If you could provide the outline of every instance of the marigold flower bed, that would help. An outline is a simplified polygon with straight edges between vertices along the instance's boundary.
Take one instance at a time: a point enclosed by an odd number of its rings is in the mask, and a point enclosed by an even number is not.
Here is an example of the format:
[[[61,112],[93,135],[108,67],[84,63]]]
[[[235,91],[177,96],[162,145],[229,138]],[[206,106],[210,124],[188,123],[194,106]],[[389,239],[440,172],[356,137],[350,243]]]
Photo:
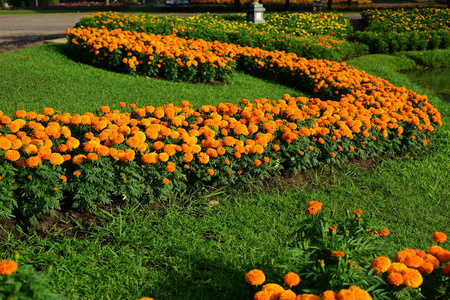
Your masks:
[[[102,107],[97,114],[72,115],[46,108],[41,115],[33,112],[18,111],[13,118],[1,116],[0,140],[1,160],[0,200],[2,216],[11,216],[14,209],[18,208],[22,215],[31,216],[50,212],[59,208],[63,199],[73,206],[94,208],[98,203],[111,203],[111,195],[123,196],[129,201],[163,197],[171,193],[208,184],[221,185],[260,179],[281,170],[296,171],[326,163],[336,164],[354,157],[370,157],[382,152],[393,152],[405,148],[419,147],[429,142],[429,133],[442,124],[439,112],[429,103],[427,98],[340,63],[323,60],[307,60],[290,53],[264,51],[260,49],[199,41],[203,52],[232,65],[236,63],[239,69],[294,83],[321,98],[292,97],[285,95],[279,100],[258,99],[253,101],[245,99],[236,104],[224,103],[217,106],[203,106],[195,111],[186,100],[179,107],[172,104],[159,107],[134,108],[129,113]],[[149,38],[149,48],[137,49],[139,45],[130,43],[125,47],[143,59],[147,56],[142,53],[157,43]],[[112,36],[102,53],[108,53],[123,32],[117,31],[117,38]],[[80,51],[96,51],[95,43],[82,47],[83,36],[78,36]],[[191,60],[182,63],[197,61],[200,70],[202,57],[183,55]],[[159,55],[164,60],[167,52],[161,48]],[[85,36],[85,45],[94,40]],[[72,32],[97,32],[75,29]],[[141,61],[135,67],[149,64]]]
[[[344,40],[353,30],[348,19],[340,15],[326,13],[319,15],[308,13],[273,14],[266,16],[266,23],[256,25],[250,22],[246,22],[244,14],[220,17],[207,14],[189,18],[159,17],[144,15],[135,15],[131,16],[114,13],[100,13],[81,18],[75,27],[82,28],[95,28],[111,30],[120,29],[129,31],[167,35],[175,35],[180,38],[189,39],[201,39],[213,42],[217,41],[236,44],[243,46],[259,47],[268,50],[282,50],[295,53],[306,58],[320,58],[341,61],[345,59],[361,55],[367,52],[367,46],[357,43],[351,43]]]

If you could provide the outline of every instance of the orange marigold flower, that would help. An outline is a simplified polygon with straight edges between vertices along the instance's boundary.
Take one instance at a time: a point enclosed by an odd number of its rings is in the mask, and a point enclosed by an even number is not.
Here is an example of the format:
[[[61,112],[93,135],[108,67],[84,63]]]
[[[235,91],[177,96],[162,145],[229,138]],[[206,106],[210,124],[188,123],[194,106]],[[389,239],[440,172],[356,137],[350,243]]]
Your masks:
[[[430,247],[427,250],[427,254],[430,254],[436,257],[437,257],[440,252],[444,250],[442,247],[435,245]]]
[[[88,153],[86,156],[87,159],[91,161],[97,161],[98,159],[98,155],[95,153]]]
[[[293,272],[288,272],[284,277],[284,282],[290,287],[296,286],[300,283],[300,279],[299,275]]]
[[[281,286],[277,284],[271,283],[267,283],[269,284],[265,284],[262,288],[262,291],[265,291],[269,293],[270,297],[271,300],[274,299],[272,300],[278,299],[280,295],[284,290],[285,289]]]
[[[396,253],[395,257],[394,255],[394,259],[397,263],[398,262],[404,263],[405,259],[409,256],[416,255],[416,253],[414,249],[409,249],[407,248],[403,250]]]
[[[266,278],[265,275],[262,270],[256,269],[254,269],[246,273],[245,278],[246,282],[250,284],[251,285],[256,285],[254,286],[260,285],[264,283]]]
[[[441,263],[446,263],[450,261],[450,250],[448,250],[444,249],[444,250],[438,253],[436,257]]]
[[[262,162],[261,161],[261,160],[256,159],[255,158],[254,163],[256,166],[260,166]]]
[[[405,264],[397,262],[393,262],[389,267],[387,271],[388,273],[393,272],[400,272],[406,270],[408,268]]]
[[[297,296],[296,300],[321,300],[321,297],[318,296],[313,294],[301,294]]]
[[[62,176],[61,174],[60,179],[65,182],[66,180],[67,182],[67,177],[63,175]]]
[[[407,256],[404,261],[404,263],[407,267],[414,268],[418,268],[423,263],[423,259],[420,257],[416,255],[410,255],[412,256]]]
[[[207,173],[211,176],[213,176],[215,172],[214,171],[213,169],[207,169]]]
[[[61,165],[65,161],[62,155],[58,153],[51,153],[50,155],[50,159],[49,159],[51,164],[54,165]]]
[[[1,260],[0,263],[0,275],[9,275],[13,273],[17,270],[18,266],[18,265],[15,261],[9,260]]]
[[[17,112],[16,110],[15,117],[18,118],[22,118],[26,117],[27,113],[25,110],[18,110]]]
[[[176,167],[174,162],[168,162],[166,168],[167,172],[171,173],[175,171],[175,167]]]
[[[445,233],[441,232],[435,232],[433,235],[433,240],[439,243],[441,243],[445,241],[446,241],[447,237],[447,235]]]
[[[422,258],[424,262],[428,262],[432,264],[433,264],[434,269],[437,269],[439,267],[440,263],[438,259],[434,256],[430,254],[425,254]]]
[[[441,274],[446,276],[450,276],[450,265],[446,265],[442,267],[441,270]]]
[[[206,153],[200,152],[197,157],[198,157],[198,159],[199,163],[203,164],[207,164],[209,162],[210,158]]]
[[[54,109],[50,108],[46,107],[48,108],[44,108],[43,110],[43,114],[46,115],[50,115],[54,114]]]
[[[4,156],[5,158],[6,159],[10,161],[17,161],[20,157],[20,153],[18,151],[14,150],[7,150]]]
[[[42,163],[42,158],[38,156],[30,156],[26,161],[26,166],[32,168],[36,167],[40,164]]]
[[[410,288],[415,288],[419,287],[422,283],[423,282],[423,278],[419,271],[415,269],[408,268],[408,269],[402,272],[403,277],[404,281],[404,284]]]
[[[79,177],[81,174],[81,172],[77,170],[78,171],[74,171],[73,174],[74,176]]]
[[[11,148],[12,144],[12,142],[6,138],[4,137],[0,137],[0,149],[3,150],[7,150]]]
[[[336,294],[335,292],[331,290],[326,290],[328,291],[323,292],[321,300],[335,300],[336,298],[335,299]]]
[[[126,103],[124,102],[119,102],[119,106],[121,107],[125,107],[126,105]]]
[[[383,256],[381,256],[374,259],[369,267],[375,269],[375,273],[378,274],[386,272],[389,268],[391,264],[391,260],[387,257]]]
[[[270,300],[270,294],[266,291],[258,291],[254,296],[254,300]]]
[[[404,282],[402,273],[398,272],[390,272],[387,277],[387,281],[391,284],[397,286],[401,285]]]
[[[82,164],[86,160],[86,156],[81,154],[77,155],[72,158],[72,163],[78,165]]]
[[[148,297],[144,297],[139,299],[137,300],[155,300],[152,298]]]
[[[273,144],[272,149],[276,151],[280,150],[280,146],[278,145],[274,145]]]
[[[278,300],[296,300],[296,295],[293,291],[289,289],[290,290],[284,290],[279,296]]]
[[[434,267],[432,263],[430,262],[423,261],[418,270],[420,273],[424,273],[428,274],[432,272],[434,269]]]
[[[170,183],[170,180],[166,178],[164,178],[162,182],[164,183],[162,184],[166,184],[166,185]]]
[[[358,216],[362,215],[363,211],[364,210],[358,209],[357,210],[353,210],[352,213],[354,215]]]
[[[385,227],[383,228],[378,231],[376,231],[376,234],[381,237],[383,237],[389,235],[390,231],[386,228],[388,227]]]
[[[344,257],[345,255],[346,254],[342,251],[332,251],[331,255],[334,257]]]

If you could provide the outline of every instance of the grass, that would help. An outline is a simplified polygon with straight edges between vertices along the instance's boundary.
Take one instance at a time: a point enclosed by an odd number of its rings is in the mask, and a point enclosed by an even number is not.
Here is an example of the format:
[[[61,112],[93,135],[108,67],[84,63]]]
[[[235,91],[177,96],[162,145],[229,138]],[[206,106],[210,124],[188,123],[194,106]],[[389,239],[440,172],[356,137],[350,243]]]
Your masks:
[[[450,104],[428,93],[431,103],[441,111],[444,126],[438,130],[425,151],[404,153],[394,157],[380,157],[371,161],[358,161],[338,167],[324,167],[287,178],[273,178],[272,183],[254,187],[227,187],[222,190],[204,191],[196,195],[182,195],[168,203],[154,203],[137,206],[103,207],[91,214],[67,211],[58,222],[53,225],[27,233],[16,227],[0,232],[0,249],[6,256],[15,249],[20,251],[23,263],[30,263],[42,270],[49,264],[54,266],[50,279],[50,288],[73,299],[137,299],[146,295],[158,299],[251,299],[252,290],[243,279],[245,273],[252,268],[261,268],[273,280],[282,280],[277,267],[284,260],[279,254],[291,237],[293,224],[306,217],[305,206],[311,200],[323,202],[325,210],[334,209],[341,215],[345,210],[362,209],[391,230],[391,234],[387,237],[383,255],[390,256],[404,248],[426,249],[432,242],[431,236],[434,231],[447,231],[450,218],[450,196],[448,167],[450,163]],[[10,114],[18,109],[37,110],[50,106],[69,112],[83,112],[104,105],[116,106],[119,101],[134,102],[138,105],[158,105],[187,99],[197,105],[260,98],[278,99],[283,93],[301,95],[298,91],[238,73],[230,85],[198,85],[165,81],[111,73],[71,61],[63,56],[63,45],[43,45],[0,54],[0,108]],[[400,56],[371,55],[351,60],[349,64],[386,79],[397,85],[405,84],[409,88],[423,94],[421,89],[410,82],[404,74],[395,72],[405,66],[414,65],[414,61]],[[218,200],[218,205],[211,206],[210,200]]]

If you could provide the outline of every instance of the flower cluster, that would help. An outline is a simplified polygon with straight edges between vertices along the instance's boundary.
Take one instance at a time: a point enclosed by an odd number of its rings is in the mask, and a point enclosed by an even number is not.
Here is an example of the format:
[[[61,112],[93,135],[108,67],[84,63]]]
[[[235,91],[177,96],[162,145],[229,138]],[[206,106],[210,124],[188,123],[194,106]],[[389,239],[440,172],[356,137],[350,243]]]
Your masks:
[[[407,248],[395,254],[393,263],[388,257],[383,256],[379,256],[372,261],[370,266],[376,274],[383,274],[383,278],[391,285],[400,289],[408,288],[412,289],[416,289],[426,282],[426,280],[431,280],[440,281],[435,278],[429,276],[450,276],[450,265],[446,263],[450,262],[450,251],[436,245],[429,247],[426,251],[420,250],[416,250]],[[433,236],[434,241],[444,242],[446,237],[445,233],[437,232]]]
[[[245,275],[246,282],[254,286],[262,286],[261,290],[255,293],[254,299],[317,299],[369,299],[381,297],[388,299],[418,299],[426,296],[433,297],[445,293],[446,288],[450,274],[450,251],[436,245],[429,247],[427,251],[410,249],[404,249],[396,254],[393,262],[388,256],[378,256],[372,260],[373,255],[383,250],[379,243],[388,232],[386,228],[378,231],[374,230],[370,219],[359,209],[347,213],[347,218],[339,221],[332,210],[328,216],[322,209],[322,203],[317,201],[310,201],[307,206],[316,210],[313,215],[300,224],[296,224],[299,228],[295,233],[292,244],[286,249],[280,250],[278,272],[285,272],[284,282],[286,289],[281,285],[273,283],[265,284],[266,277],[262,270],[256,269],[250,271]],[[442,232],[435,232],[432,239],[439,243],[445,242],[446,234]],[[298,273],[291,272],[285,273],[289,270],[298,270]],[[367,233],[378,232],[380,234],[369,234]],[[311,215],[308,209],[306,215]]]
[[[342,39],[351,34],[352,28],[347,18],[341,15],[329,14],[314,15],[310,13],[300,13],[280,14],[276,13],[268,15],[266,23],[256,25],[250,22],[246,22],[244,14],[223,17],[219,17],[207,14],[195,16],[190,18],[158,17],[143,15],[124,16],[111,13],[100,13],[80,19],[76,26],[82,28],[95,28],[112,30],[116,29],[165,35],[174,35],[186,39],[201,39],[213,42],[217,41],[236,44],[243,46],[259,47],[269,50],[282,50],[295,53],[306,58],[320,58],[340,61],[344,59],[360,55],[366,52],[366,47],[355,43],[350,43]]]
[[[369,24],[366,28],[364,32],[356,32],[348,39],[369,45],[369,49],[371,53],[388,53],[407,50],[416,50],[435,49],[439,48],[446,49],[450,44],[450,14],[447,9],[427,8],[407,10],[400,9],[396,10],[389,9],[385,10],[373,9],[365,11],[362,14],[364,21]]]
[[[67,30],[67,37],[71,46],[72,56],[86,62],[113,70],[129,73],[136,73],[152,76],[159,76],[174,80],[205,82],[216,80],[226,81],[230,77],[233,64],[232,54],[227,51],[227,45],[216,42],[206,42],[202,40],[189,40],[178,38],[174,36],[165,36],[127,31],[119,29],[109,31],[105,29],[88,28],[88,29],[75,28]]]
[[[321,296],[308,293],[300,293],[296,294],[291,288],[300,284],[300,277],[297,273],[291,272],[287,273],[284,277],[284,285],[288,287],[286,290],[282,285],[274,283],[268,283],[264,284],[265,280],[265,274],[260,269],[255,269],[248,272],[244,277],[249,284],[257,286],[262,285],[261,290],[255,293],[254,298],[256,300],[270,300],[274,299],[281,300],[346,300],[350,299],[371,300],[372,298],[367,291],[356,286],[351,286],[347,289],[342,289],[336,293],[335,291],[329,290],[324,291]]]

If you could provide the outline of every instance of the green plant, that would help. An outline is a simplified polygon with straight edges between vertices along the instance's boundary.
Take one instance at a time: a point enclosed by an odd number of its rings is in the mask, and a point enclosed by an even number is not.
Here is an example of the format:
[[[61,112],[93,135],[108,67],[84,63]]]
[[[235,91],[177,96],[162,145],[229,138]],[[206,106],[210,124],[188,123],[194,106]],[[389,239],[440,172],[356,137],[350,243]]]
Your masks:
[[[47,285],[47,278],[42,272],[38,272],[30,265],[18,265],[17,262],[19,256],[18,252],[15,252],[15,260],[4,260],[0,261],[0,299],[23,300],[59,300],[66,299],[63,295],[59,295],[51,292]]]

